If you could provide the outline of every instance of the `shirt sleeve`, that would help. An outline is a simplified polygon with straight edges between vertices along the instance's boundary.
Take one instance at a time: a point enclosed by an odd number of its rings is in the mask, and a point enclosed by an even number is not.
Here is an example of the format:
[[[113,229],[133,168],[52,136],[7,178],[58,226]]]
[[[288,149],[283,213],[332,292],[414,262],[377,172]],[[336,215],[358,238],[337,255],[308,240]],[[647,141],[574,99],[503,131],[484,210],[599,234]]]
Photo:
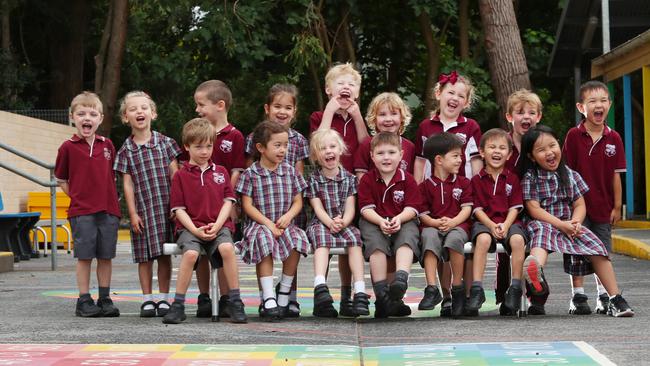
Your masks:
[[[530,171],[524,175],[522,182],[522,190],[523,200],[533,200],[538,201],[540,200],[537,188],[535,184],[535,179]]]
[[[473,204],[474,197],[472,184],[468,178],[459,176],[458,179],[461,179],[460,185],[462,189],[461,197],[459,202],[461,207],[466,206],[472,206]]]
[[[468,139],[468,142],[466,146],[466,151],[467,155],[471,158],[475,157],[479,155],[479,146],[482,135],[481,132],[480,127],[476,121],[470,119],[467,123],[472,123],[473,126],[471,134]]]
[[[317,198],[318,182],[314,178],[312,173],[309,178],[307,182],[307,187],[303,193],[305,198],[309,199],[313,198]]]
[[[420,215],[427,214],[431,215],[432,211],[432,203],[429,196],[427,188],[427,180],[424,180],[423,182],[419,184],[418,189],[420,191],[420,195],[422,199],[423,204],[422,205]]]
[[[425,121],[421,122],[417,130],[414,143],[415,147],[415,156],[424,158],[423,153],[424,138],[423,131],[423,126],[424,122]]]
[[[291,171],[293,175],[294,188],[294,192],[293,196],[302,192],[307,188],[307,184],[303,176],[297,172],[292,167]]]
[[[405,183],[405,195],[404,208],[412,208],[418,216],[423,209],[422,198],[419,191],[417,183],[412,176],[407,174]]]
[[[69,180],[69,149],[65,141],[59,148],[57,156],[55,163],[55,176],[57,180],[61,182],[65,182]]]
[[[296,161],[300,161],[309,158],[309,142],[306,137],[301,134],[297,132],[296,133],[296,137],[298,144],[296,154]]]
[[[617,154],[615,173],[621,173],[626,172],[626,160],[624,147],[623,142],[619,134],[614,131],[611,132],[615,134],[615,143]]]
[[[171,213],[178,209],[184,209],[186,208],[183,191],[181,176],[184,173],[180,170],[172,179],[170,197],[170,203]]]
[[[127,150],[124,144],[117,153],[116,157],[114,162],[113,169],[114,170],[123,174],[130,174],[130,170],[131,170],[128,163]]]
[[[322,116],[323,112],[319,111],[314,111],[310,116],[310,134],[317,130],[322,120]]]
[[[243,171],[246,167],[246,162],[244,150],[245,144],[244,138],[241,132],[237,130],[236,131],[233,136],[233,154],[232,156],[233,160],[231,164],[231,171]]]
[[[564,156],[566,164],[571,168],[575,169],[577,164],[575,151],[576,149],[570,147],[577,143],[575,136],[576,136],[577,129],[573,126],[567,133],[562,149],[562,155]]]
[[[575,171],[569,169],[569,178],[571,186],[570,190],[571,194],[570,198],[572,202],[583,196],[589,191],[589,187],[579,173]]]
[[[510,174],[511,193],[509,197],[508,196],[509,202],[509,208],[523,208],[523,197],[521,184],[518,178],[514,174]]]
[[[366,140],[360,144],[356,151],[354,158],[353,167],[356,172],[366,172],[369,170],[371,162],[370,153],[370,145],[369,140]]]
[[[224,200],[228,199],[236,202],[237,198],[232,186],[230,176],[227,170],[221,166],[218,166],[218,170],[223,174],[225,178],[224,199]]]
[[[473,176],[471,180],[471,185],[473,193],[473,209],[472,214],[479,210],[485,210],[486,206],[486,202],[485,202],[483,193],[481,187],[481,178],[478,174]]]
[[[252,179],[251,175],[253,174],[251,168],[248,168],[241,174],[238,180],[235,190],[239,193],[247,196],[252,197],[253,193],[253,187],[251,183],[251,179]]]
[[[372,184],[370,176],[367,174],[362,177],[360,184],[360,189],[358,190],[358,194],[359,206],[361,212],[365,209],[375,208],[376,206],[372,196]]]
[[[357,194],[358,185],[358,181],[356,176],[350,174],[347,179],[347,190],[346,197],[348,197],[353,196]]]
[[[170,137],[164,136],[165,141],[166,155],[169,160],[170,164],[174,159],[177,159],[182,153],[182,151],[176,141]]]

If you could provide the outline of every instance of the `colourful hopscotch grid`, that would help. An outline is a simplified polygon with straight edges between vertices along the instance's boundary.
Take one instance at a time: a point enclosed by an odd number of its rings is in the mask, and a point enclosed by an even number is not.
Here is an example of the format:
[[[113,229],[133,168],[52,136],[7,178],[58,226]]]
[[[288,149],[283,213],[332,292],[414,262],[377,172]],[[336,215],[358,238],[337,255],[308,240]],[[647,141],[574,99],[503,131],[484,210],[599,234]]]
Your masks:
[[[445,344],[363,347],[335,345],[327,346],[293,345],[180,345],[176,344],[160,345],[147,344],[83,345],[57,344],[0,344],[0,365],[77,366],[87,365],[122,366],[152,366],[156,365],[173,366],[189,365],[200,366],[313,366],[317,365],[334,366],[360,366],[363,357],[363,365],[372,366],[405,365],[409,366],[432,365],[520,365],[524,364],[547,365],[614,365],[608,359],[584,342],[554,342],[550,343],[525,343]]]

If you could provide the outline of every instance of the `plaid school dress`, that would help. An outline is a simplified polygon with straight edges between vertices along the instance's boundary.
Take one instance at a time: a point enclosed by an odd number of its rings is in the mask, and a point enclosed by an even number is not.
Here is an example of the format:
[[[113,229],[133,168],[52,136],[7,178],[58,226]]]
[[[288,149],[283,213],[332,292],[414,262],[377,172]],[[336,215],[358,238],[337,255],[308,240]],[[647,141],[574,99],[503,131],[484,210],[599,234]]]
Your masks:
[[[338,215],[343,216],[346,200],[357,193],[357,186],[356,177],[349,173],[341,166],[338,175],[332,179],[325,177],[319,169],[314,171],[309,178],[307,190],[305,192],[305,199],[319,198],[323,206],[328,215],[333,218]],[[330,232],[329,228],[322,223],[315,214],[312,219],[306,230],[307,236],[314,247],[343,248],[355,246],[361,246],[362,242],[359,229],[353,226],[349,226],[334,234]]]
[[[127,138],[117,154],[113,169],[124,174],[128,174],[132,177],[134,188],[136,209],[144,224],[144,228],[141,234],[135,234],[131,229],[132,255],[134,263],[141,263],[149,261],[162,255],[163,244],[171,239],[171,228],[169,220],[169,203],[171,179],[169,173],[169,165],[175,158],[181,154],[181,150],[174,140],[153,130],[151,139],[143,145],[137,145],[131,137]]]
[[[581,197],[588,191],[588,187],[580,175],[566,166],[569,179],[569,185],[563,188],[559,187],[559,176],[557,172],[538,169],[536,177],[531,169],[525,175],[522,182],[524,200],[535,200],[539,202],[541,207],[554,216],[564,221],[571,219],[572,211],[571,205],[577,199]],[[607,250],[603,243],[589,230],[583,227],[582,234],[572,239],[549,223],[537,220],[530,220],[527,224],[527,230],[530,240],[531,248],[539,247],[552,252],[558,252],[567,254],[608,256]]]
[[[294,168],[285,162],[280,163],[276,171],[271,171],[263,168],[258,161],[242,173],[237,184],[236,191],[241,194],[252,198],[254,206],[265,216],[274,222],[290,209],[294,196],[304,191],[307,185],[303,177],[295,172]],[[247,218],[243,231],[243,239],[236,244],[240,251],[243,261],[248,264],[257,264],[266,256],[272,255],[274,260],[283,261],[290,255],[292,248],[305,255],[309,250],[309,242],[304,231],[292,223],[284,231],[283,235],[276,239],[267,227]]]

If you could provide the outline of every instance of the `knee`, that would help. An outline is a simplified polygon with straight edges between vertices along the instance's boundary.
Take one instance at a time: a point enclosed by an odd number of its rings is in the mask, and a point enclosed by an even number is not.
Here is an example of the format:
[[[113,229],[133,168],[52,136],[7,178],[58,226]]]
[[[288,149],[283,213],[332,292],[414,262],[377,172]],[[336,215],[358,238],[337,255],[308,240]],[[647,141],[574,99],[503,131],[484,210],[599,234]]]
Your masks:
[[[188,262],[190,259],[193,263],[196,262],[199,257],[199,253],[197,251],[193,250],[187,250],[183,255],[183,259],[187,258]]]
[[[233,259],[235,255],[235,251],[234,247],[232,243],[222,243],[218,248],[220,254],[222,258],[222,259],[227,260]]]

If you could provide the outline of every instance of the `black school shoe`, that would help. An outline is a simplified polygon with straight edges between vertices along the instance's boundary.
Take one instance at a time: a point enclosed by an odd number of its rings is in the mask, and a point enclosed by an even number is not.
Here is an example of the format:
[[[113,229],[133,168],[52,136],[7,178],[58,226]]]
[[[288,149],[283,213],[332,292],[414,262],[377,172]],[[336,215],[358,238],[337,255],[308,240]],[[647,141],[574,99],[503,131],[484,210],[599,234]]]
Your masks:
[[[466,305],[466,312],[478,312],[482,305],[486,299],[484,289],[480,286],[473,285],[470,289],[470,296],[468,301]]]
[[[155,302],[151,301],[146,301],[141,304],[140,311],[140,317],[145,318],[155,317],[157,312],[157,305]],[[153,307],[150,309],[145,309],[146,305],[147,307],[149,305]]]
[[[219,309],[218,310],[218,314],[219,318],[229,318],[230,316],[230,300],[228,295],[222,295],[219,300],[218,305]]]
[[[609,297],[607,293],[605,293],[598,296],[597,302],[596,306],[594,310],[597,314],[607,314],[609,309]]]
[[[166,324],[178,324],[186,320],[185,308],[184,304],[174,301],[166,315],[163,318],[162,322]]]
[[[507,309],[502,314],[500,309],[500,315],[515,315],[518,310],[520,309],[521,299],[523,295],[523,289],[510,286],[507,290],[505,294],[504,302],[501,304]]]
[[[168,313],[171,306],[168,301],[164,300],[160,300],[156,305],[156,310],[158,318],[159,317],[163,317]],[[165,306],[160,307],[162,306],[161,305],[167,305]]]
[[[404,296],[408,288],[408,274],[405,274],[404,271],[399,271],[395,273],[395,278],[392,282],[389,287],[389,295],[392,300],[397,301],[403,299]]]
[[[320,284],[314,288],[314,302],[313,315],[317,317],[334,318],[338,316],[338,312],[333,305],[333,299],[330,294],[327,284]]]
[[[464,315],[465,306],[466,300],[465,293],[465,289],[464,285],[457,288],[452,287],[451,292],[452,303],[451,306],[451,316],[454,318],[458,318]]]
[[[437,304],[439,304],[443,299],[441,294],[437,286],[432,285],[428,285],[424,291],[424,295],[418,306],[418,310],[433,310]]]
[[[445,318],[451,317],[452,315],[452,301],[451,297],[446,297],[442,300],[440,312],[440,317]]]
[[[92,298],[82,299],[78,298],[76,305],[75,311],[75,315],[81,317],[96,317],[101,316],[102,309],[96,305]]]
[[[233,323],[247,323],[248,320],[245,311],[245,306],[241,299],[237,299],[233,301],[229,301],[227,306],[229,307],[228,312],[229,312],[229,316]]]
[[[588,296],[585,294],[581,294],[577,293],[573,295],[573,296],[570,302],[568,313],[574,315],[588,315],[592,313],[592,311],[588,303]]]
[[[266,321],[272,322],[279,321],[282,316],[281,309],[279,305],[277,305],[277,301],[275,297],[270,297],[262,301],[259,307],[258,312],[261,320]],[[265,306],[267,302],[271,301],[276,304],[276,307],[268,308]]]
[[[105,298],[99,298],[97,302],[97,306],[101,309],[101,316],[104,317],[118,317],[120,316],[120,312],[118,308],[114,305],[112,300],[108,297],[103,297]]]
[[[369,315],[369,297],[366,293],[360,292],[355,294],[352,301],[352,305],[353,311],[356,316],[364,316]]]
[[[353,300],[349,298],[344,299],[342,298],[341,297],[340,302],[339,315],[343,317],[356,317],[357,315],[355,312],[354,307]]]
[[[208,294],[199,294],[197,301],[197,307],[196,318],[208,318],[212,317],[212,303],[210,298]]]

